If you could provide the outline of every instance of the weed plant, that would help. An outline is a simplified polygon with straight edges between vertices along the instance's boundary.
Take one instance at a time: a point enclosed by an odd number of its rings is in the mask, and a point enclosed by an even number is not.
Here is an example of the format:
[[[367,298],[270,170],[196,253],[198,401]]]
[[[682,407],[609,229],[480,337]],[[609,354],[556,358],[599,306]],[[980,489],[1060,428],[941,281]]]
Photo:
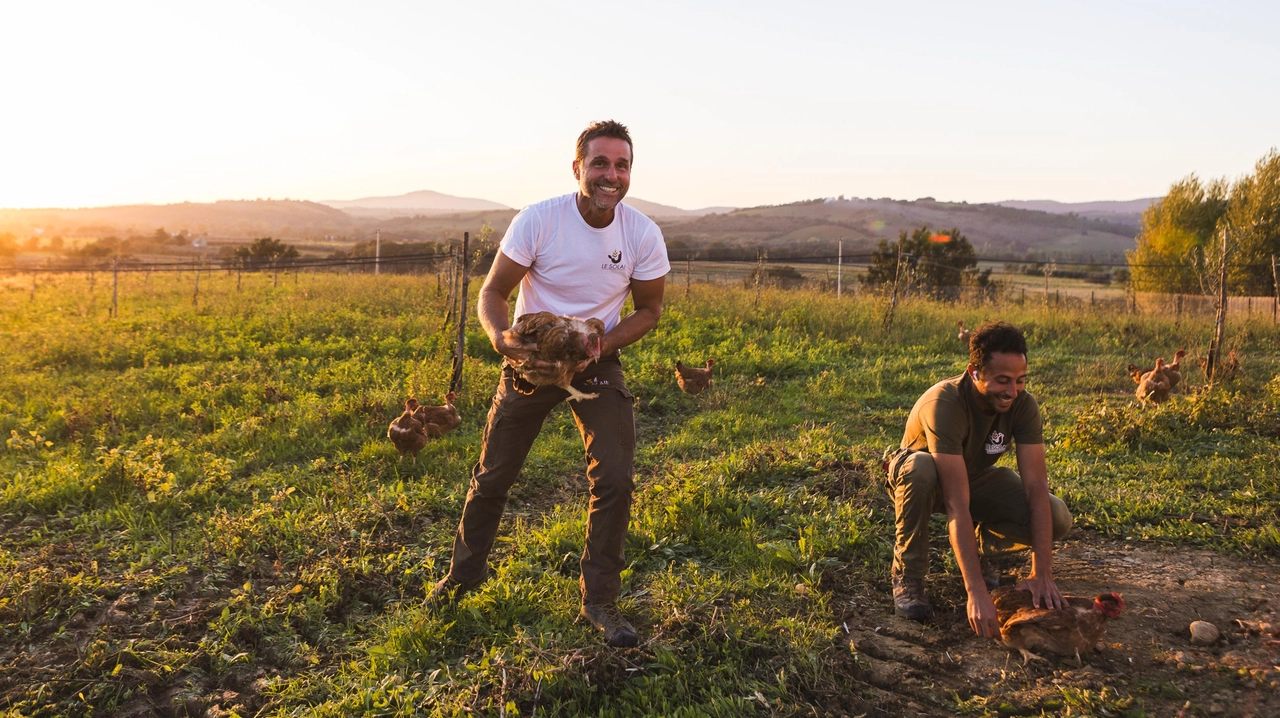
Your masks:
[[[641,648],[611,651],[576,615],[586,504],[581,441],[563,406],[550,416],[510,499],[488,582],[455,606],[432,613],[420,605],[426,588],[443,575],[500,361],[472,321],[458,405],[463,425],[413,458],[399,458],[384,433],[406,396],[438,404],[448,381],[452,332],[442,330],[443,298],[432,277],[340,275],[269,276],[204,276],[196,296],[191,276],[130,274],[121,281],[119,317],[109,318],[110,286],[75,275],[0,285],[0,601],[0,709],[11,715],[198,715],[210,708],[240,715],[785,715],[867,710],[844,631],[859,620],[857,601],[887,604],[892,515],[880,481],[880,452],[898,443],[908,410],[929,384],[962,371],[968,357],[952,327],[997,317],[1020,325],[1030,341],[1031,390],[1045,409],[1051,488],[1068,502],[1080,530],[1125,540],[1191,544],[1259,558],[1280,557],[1280,468],[1273,443],[1280,430],[1279,332],[1267,320],[1230,327],[1245,368],[1235,382],[1210,390],[1189,365],[1182,395],[1159,407],[1138,407],[1124,366],[1189,349],[1188,365],[1208,344],[1210,327],[1139,316],[1053,312],[1038,306],[950,306],[915,300],[899,305],[892,333],[883,331],[883,299],[776,290],[754,292],[722,287],[672,288],[660,327],[623,355],[640,425],[636,491],[621,605],[641,630]],[[716,358],[716,386],[696,398],[677,391],[672,365]]]

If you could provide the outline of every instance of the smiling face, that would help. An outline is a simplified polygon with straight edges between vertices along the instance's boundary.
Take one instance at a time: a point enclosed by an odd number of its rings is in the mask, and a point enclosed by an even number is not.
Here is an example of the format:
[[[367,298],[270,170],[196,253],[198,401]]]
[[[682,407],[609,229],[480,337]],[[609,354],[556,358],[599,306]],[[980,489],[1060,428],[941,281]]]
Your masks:
[[[984,407],[995,413],[1003,413],[1010,410],[1015,399],[1025,388],[1028,364],[1025,355],[1001,352],[994,352],[981,370],[970,363],[968,370]]]
[[[610,137],[596,137],[588,143],[584,159],[573,161],[573,173],[578,182],[578,203],[584,217],[595,226],[594,218],[612,220],[613,211],[626,194],[629,187],[632,153],[630,144],[626,140]]]

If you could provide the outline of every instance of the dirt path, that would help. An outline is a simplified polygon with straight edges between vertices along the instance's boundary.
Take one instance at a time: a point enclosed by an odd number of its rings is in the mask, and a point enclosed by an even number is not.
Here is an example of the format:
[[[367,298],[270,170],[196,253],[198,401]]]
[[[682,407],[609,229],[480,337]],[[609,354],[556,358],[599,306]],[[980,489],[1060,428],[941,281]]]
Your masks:
[[[1241,560],[1202,550],[1127,545],[1084,533],[1069,541],[1055,553],[1055,574],[1064,593],[1090,596],[1111,590],[1123,594],[1128,611],[1110,623],[1101,651],[1086,657],[1081,669],[1072,660],[1024,665],[1019,655],[973,635],[965,618],[963,589],[953,577],[941,577],[929,585],[936,609],[934,623],[922,625],[891,616],[884,605],[878,617],[862,612],[857,627],[846,621],[863,678],[885,703],[887,715],[953,715],[958,700],[979,712],[983,709],[1005,715],[1055,714],[1073,707],[1075,715],[1122,715],[1141,706],[1147,716],[1280,716],[1280,639],[1266,633],[1280,623],[1280,570],[1274,562]],[[1221,638],[1211,646],[1192,646],[1188,627],[1193,620],[1209,621],[1221,630]]]

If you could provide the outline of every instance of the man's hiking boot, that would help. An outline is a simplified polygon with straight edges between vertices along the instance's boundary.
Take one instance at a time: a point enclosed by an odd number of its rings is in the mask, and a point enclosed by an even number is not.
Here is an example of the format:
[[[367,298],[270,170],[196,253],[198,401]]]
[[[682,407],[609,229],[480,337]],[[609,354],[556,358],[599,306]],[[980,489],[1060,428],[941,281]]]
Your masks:
[[[893,580],[893,593],[895,613],[910,620],[917,621],[923,621],[931,615],[932,607],[925,592],[923,579],[895,576]]]
[[[487,574],[479,580],[472,583],[464,583],[457,581],[448,575],[435,584],[433,588],[428,592],[424,600],[424,606],[430,609],[435,610],[447,605],[452,605],[462,598],[465,594],[480,585],[487,576]]]
[[[584,602],[580,614],[589,621],[592,625],[601,630],[604,634],[607,645],[614,647],[622,647],[627,648],[636,646],[638,642],[638,637],[632,625],[622,616],[615,603],[602,604],[588,603]]]
[[[992,591],[999,587],[1000,583],[1000,572],[995,559],[991,557],[984,556],[980,556],[980,567],[984,582],[988,591]]]

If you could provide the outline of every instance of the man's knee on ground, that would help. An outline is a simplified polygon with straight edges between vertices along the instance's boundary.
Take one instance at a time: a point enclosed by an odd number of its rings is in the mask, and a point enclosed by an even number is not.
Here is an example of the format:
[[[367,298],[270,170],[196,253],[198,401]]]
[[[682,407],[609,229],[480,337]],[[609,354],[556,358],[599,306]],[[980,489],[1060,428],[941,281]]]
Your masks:
[[[1053,540],[1061,540],[1066,536],[1073,524],[1073,519],[1072,515],[1064,502],[1056,496],[1050,495],[1050,503],[1052,520]]]
[[[937,482],[938,478],[936,464],[932,455],[923,451],[914,451],[902,458],[897,468],[895,484],[910,484],[914,486],[919,485],[927,487]]]

